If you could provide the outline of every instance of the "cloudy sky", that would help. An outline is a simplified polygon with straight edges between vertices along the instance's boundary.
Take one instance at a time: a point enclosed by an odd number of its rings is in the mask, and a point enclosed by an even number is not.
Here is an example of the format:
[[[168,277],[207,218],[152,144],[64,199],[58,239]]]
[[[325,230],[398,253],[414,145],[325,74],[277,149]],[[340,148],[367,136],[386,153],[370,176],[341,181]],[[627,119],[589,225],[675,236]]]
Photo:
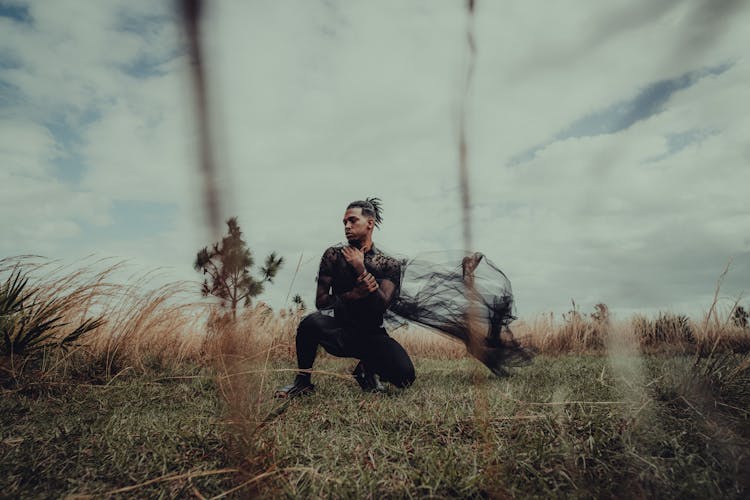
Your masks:
[[[475,20],[477,59],[467,114],[474,245],[508,274],[515,291],[519,316],[527,318],[544,311],[565,312],[574,298],[585,312],[604,301],[618,314],[664,310],[697,314],[709,307],[717,278],[731,257],[733,263],[721,293],[727,301],[750,288],[750,85],[750,3],[740,0],[650,0],[523,2],[478,1]],[[211,2],[203,23],[224,218],[236,215],[258,260],[274,249],[288,260],[285,268],[263,299],[281,307],[290,290],[311,302],[319,257],[327,246],[343,239],[341,217],[348,201],[378,195],[385,204],[384,222],[375,243],[402,255],[462,248],[458,163],[458,124],[469,56],[466,41],[467,15],[462,1],[233,1]],[[182,34],[171,1],[0,1],[0,255],[36,254],[72,262],[91,254],[130,260],[132,269],[162,268],[167,279],[199,279],[191,266],[197,249],[210,242],[198,176],[195,116]]]

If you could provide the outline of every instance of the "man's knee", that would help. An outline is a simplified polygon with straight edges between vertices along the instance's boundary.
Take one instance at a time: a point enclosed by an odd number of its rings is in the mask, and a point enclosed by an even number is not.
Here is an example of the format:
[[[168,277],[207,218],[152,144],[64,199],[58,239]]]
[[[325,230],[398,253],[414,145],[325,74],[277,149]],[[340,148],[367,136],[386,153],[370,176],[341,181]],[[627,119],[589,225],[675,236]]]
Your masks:
[[[393,383],[396,387],[403,388],[408,387],[412,385],[416,378],[414,369],[413,364],[409,363],[409,365],[401,367],[401,369],[398,374],[395,381]]]
[[[391,360],[389,382],[400,388],[406,388],[413,384],[415,378],[415,371],[414,366],[410,358],[404,349],[394,339],[389,339],[391,344],[390,353]]]
[[[323,314],[318,311],[312,313],[305,316],[300,322],[297,328],[297,335],[304,335],[316,332],[322,329],[322,318],[326,318]]]
[[[394,380],[391,380],[391,382],[396,388],[404,389],[412,385],[415,379],[413,371],[411,374],[404,374]]]

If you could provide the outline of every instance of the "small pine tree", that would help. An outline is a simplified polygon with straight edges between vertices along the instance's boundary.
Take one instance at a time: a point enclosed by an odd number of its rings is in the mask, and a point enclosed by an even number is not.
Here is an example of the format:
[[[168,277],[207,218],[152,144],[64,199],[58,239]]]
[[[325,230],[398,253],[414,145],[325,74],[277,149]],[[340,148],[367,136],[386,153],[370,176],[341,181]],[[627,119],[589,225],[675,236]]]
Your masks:
[[[273,279],[283,264],[283,258],[273,252],[267,256],[261,269],[261,278],[255,278],[249,273],[254,264],[254,259],[250,250],[242,237],[242,233],[236,217],[232,217],[227,221],[228,233],[219,243],[215,243],[210,247],[205,247],[198,252],[194,264],[194,269],[206,275],[201,288],[203,296],[211,295],[221,299],[222,305],[229,306],[232,312],[232,318],[236,319],[237,304],[242,303],[246,306],[250,305],[253,298],[262,293],[266,282],[273,283]]]

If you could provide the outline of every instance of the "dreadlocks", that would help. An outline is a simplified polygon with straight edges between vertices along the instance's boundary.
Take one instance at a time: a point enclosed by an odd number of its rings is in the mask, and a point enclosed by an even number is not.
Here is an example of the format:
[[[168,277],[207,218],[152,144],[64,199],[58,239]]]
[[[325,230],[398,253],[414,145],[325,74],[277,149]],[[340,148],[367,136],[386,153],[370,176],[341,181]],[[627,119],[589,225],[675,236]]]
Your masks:
[[[347,207],[347,209],[356,208],[360,208],[363,215],[374,218],[375,226],[379,227],[382,222],[382,201],[376,197],[371,198],[367,198],[364,200],[352,201]]]

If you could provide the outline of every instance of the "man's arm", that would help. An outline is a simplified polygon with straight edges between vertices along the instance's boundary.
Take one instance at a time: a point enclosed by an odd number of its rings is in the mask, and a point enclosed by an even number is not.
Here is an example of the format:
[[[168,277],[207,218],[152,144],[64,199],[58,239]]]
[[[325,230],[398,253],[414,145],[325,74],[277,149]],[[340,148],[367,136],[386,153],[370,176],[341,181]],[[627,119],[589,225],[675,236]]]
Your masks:
[[[389,279],[383,279],[377,282],[378,288],[373,291],[366,296],[365,299],[369,306],[380,313],[385,312],[395,297],[396,285]]]
[[[390,259],[382,263],[381,271],[385,276],[376,281],[374,277],[362,267],[362,273],[359,279],[369,284],[368,293],[364,300],[371,309],[379,313],[383,313],[388,309],[398,293],[401,280],[401,266],[396,260]]]
[[[372,274],[365,270],[362,251],[346,246],[342,251],[343,256],[356,272],[360,273],[356,286],[352,290],[336,296],[330,292],[333,279],[330,272],[333,254],[327,251],[321,262],[316,293],[316,307],[320,310],[334,308],[339,302],[366,301],[369,307],[379,312],[383,312],[389,307],[395,296],[397,287],[393,279],[385,278],[377,281]]]
[[[366,277],[358,282],[356,287],[339,295],[335,295],[331,293],[331,284],[334,280],[330,276],[318,275],[318,287],[315,296],[315,305],[319,310],[332,309],[338,304],[342,302],[352,302],[366,299],[369,306],[381,311],[385,311],[391,303],[396,287],[391,280],[384,279],[379,282],[368,272]]]
[[[316,299],[315,303],[318,310],[324,310],[333,309],[336,305],[336,297],[330,293],[333,280],[333,271],[337,254],[335,247],[329,247],[324,253],[321,259],[317,278]]]
[[[378,285],[372,276],[365,280],[359,280],[355,288],[349,291],[339,295],[334,295],[331,289],[333,281],[333,271],[337,255],[337,251],[333,246],[326,251],[322,257],[317,280],[316,299],[316,307],[320,310],[327,310],[335,308],[340,302],[349,302],[363,299],[376,290]]]
[[[320,273],[318,276],[316,294],[316,308],[319,310],[333,309],[336,304],[336,297],[330,293],[331,285],[333,280],[331,276],[326,276]]]

